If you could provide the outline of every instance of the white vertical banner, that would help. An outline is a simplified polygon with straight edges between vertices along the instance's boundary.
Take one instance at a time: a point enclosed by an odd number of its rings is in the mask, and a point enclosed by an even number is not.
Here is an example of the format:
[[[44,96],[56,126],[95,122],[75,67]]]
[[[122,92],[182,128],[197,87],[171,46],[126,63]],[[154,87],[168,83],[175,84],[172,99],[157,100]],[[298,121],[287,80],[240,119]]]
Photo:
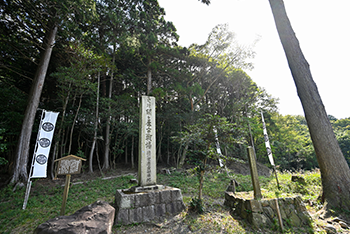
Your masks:
[[[40,123],[38,135],[33,158],[34,163],[32,164],[33,168],[33,172],[30,178],[47,178],[47,166],[49,154],[52,142],[53,135],[58,114],[58,112],[52,112],[43,110],[43,112]]]
[[[217,129],[214,127],[213,126],[213,130],[215,134],[215,141],[217,152],[217,154],[221,155],[219,157],[218,155],[218,160],[220,167],[223,167],[224,166],[223,161],[220,157],[222,154],[220,146],[218,137],[217,133]]]
[[[263,126],[263,130],[265,145],[266,147],[269,160],[272,166],[275,166],[273,158],[272,151],[270,145],[268,136],[266,126],[263,115],[263,113],[261,110],[261,114]]]

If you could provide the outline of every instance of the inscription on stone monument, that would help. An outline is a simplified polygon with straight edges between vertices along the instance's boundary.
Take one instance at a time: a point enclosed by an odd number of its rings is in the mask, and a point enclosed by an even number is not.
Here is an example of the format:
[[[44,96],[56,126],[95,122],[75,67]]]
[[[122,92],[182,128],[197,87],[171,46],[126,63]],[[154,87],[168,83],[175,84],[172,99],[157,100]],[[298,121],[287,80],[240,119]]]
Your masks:
[[[138,173],[139,181],[139,185],[141,186],[156,185],[156,153],[155,122],[155,98],[148,96],[142,96],[140,112],[140,131],[139,164]]]

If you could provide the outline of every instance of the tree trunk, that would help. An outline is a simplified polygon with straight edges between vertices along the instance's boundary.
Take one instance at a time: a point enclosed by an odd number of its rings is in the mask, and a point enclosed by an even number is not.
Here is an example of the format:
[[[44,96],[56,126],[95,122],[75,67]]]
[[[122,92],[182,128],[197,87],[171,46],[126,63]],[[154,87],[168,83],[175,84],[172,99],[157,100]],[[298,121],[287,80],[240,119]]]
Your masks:
[[[89,160],[89,172],[92,173],[93,171],[93,156],[96,144],[97,138],[98,121],[99,117],[99,98],[100,80],[100,72],[99,70],[97,77],[98,80],[96,81],[98,82],[97,89],[96,106],[95,121],[94,134],[93,141],[90,153]]]
[[[275,21],[279,36],[287,58],[288,62],[304,111],[309,130],[316,154],[318,163],[320,168],[323,191],[323,197],[327,208],[335,207],[349,209],[350,205],[350,172],[349,167],[341,151],[338,143],[334,134],[316,85],[313,79],[307,62],[302,52],[297,39],[287,16],[284,5],[283,0],[269,0]]]
[[[177,166],[177,168],[182,168],[185,162],[187,152],[189,144],[189,140],[185,142],[185,147],[182,153],[181,157],[178,161]]]
[[[125,147],[124,145],[125,149],[125,153],[124,151],[125,155],[125,164],[128,164],[128,156],[127,158],[128,154],[128,146],[127,148],[128,142],[128,137],[126,137],[125,142]]]
[[[131,153],[131,167],[134,168],[135,167],[134,162],[134,136],[132,136],[132,140]]]
[[[76,121],[81,105],[83,93],[82,95],[81,93],[80,97],[78,107],[76,111],[75,117],[74,117],[70,133],[70,137],[68,151],[68,155],[72,154],[71,153],[72,139],[73,141],[72,137],[73,139],[73,133]]]
[[[49,63],[57,32],[57,26],[54,26],[48,34],[44,52],[40,60],[33,82],[29,96],[28,104],[25,113],[22,125],[21,131],[17,145],[15,162],[11,183],[16,183],[21,180],[26,182],[28,178],[27,169],[30,140],[33,125],[36,113],[38,107]]]
[[[111,112],[111,105],[109,102],[108,107],[108,113],[109,115],[107,119],[106,128],[105,144],[104,157],[103,165],[102,170],[108,170],[110,167],[109,162],[110,142],[110,126],[112,117]],[[109,89],[108,97],[110,101],[112,98],[114,71],[112,67]],[[116,47],[115,42],[113,46],[113,51],[112,66],[114,66],[115,62],[115,51]]]
[[[65,119],[66,111],[70,94],[70,92],[71,82],[69,85],[69,90],[65,99],[65,102],[64,102],[61,121],[58,133],[57,132],[58,139],[55,143],[53,153],[53,157],[51,163],[51,178],[53,179],[55,178],[54,173],[55,175],[54,168],[54,161],[57,159],[58,155],[59,148],[59,144],[63,142],[63,136],[61,136],[61,132],[63,127],[64,119]]]

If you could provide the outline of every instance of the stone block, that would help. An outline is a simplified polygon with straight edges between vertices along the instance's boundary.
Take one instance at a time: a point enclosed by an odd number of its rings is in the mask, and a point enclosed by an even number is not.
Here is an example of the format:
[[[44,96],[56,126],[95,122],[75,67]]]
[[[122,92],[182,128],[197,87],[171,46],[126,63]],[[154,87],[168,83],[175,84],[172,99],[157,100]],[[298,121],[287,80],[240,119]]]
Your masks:
[[[117,209],[126,209],[133,208],[134,206],[134,196],[129,196],[120,189],[121,190],[117,190],[115,198],[116,206]]]
[[[157,190],[159,191],[155,191],[154,194],[154,204],[161,204],[160,195],[160,194],[162,190]]]
[[[181,192],[181,190],[177,188],[173,188],[171,191],[170,189],[171,193],[171,197],[172,201],[179,201],[181,200],[182,202],[183,198]]]
[[[178,201],[174,201],[175,205],[175,213],[179,213],[183,211],[183,209],[184,211],[186,207],[183,201],[181,200],[176,200]]]
[[[235,196],[233,192],[231,192],[225,191],[225,198],[224,205],[229,207],[233,207],[231,208],[235,207]]]
[[[129,210],[127,209],[119,209],[117,215],[116,213],[115,223],[119,224],[120,223],[124,224],[128,224],[130,223],[129,218]]]
[[[114,222],[124,224],[136,223],[161,220],[160,219],[168,214],[176,214],[180,212],[185,209],[185,206],[182,199],[181,190],[175,188],[165,187],[164,189],[138,193],[127,191],[117,190],[116,197],[116,218]]]
[[[148,205],[151,204],[155,204],[156,202],[156,195],[157,193],[153,191],[151,192],[149,192],[147,193],[148,197],[148,201],[149,201]]]
[[[277,211],[276,206],[275,199],[266,199],[258,200],[254,199],[250,200],[246,200],[237,194],[232,194],[228,192],[225,192],[225,204],[234,209],[234,214],[239,216],[244,219],[246,219],[251,223],[258,227],[263,226],[267,226],[271,225],[277,218]],[[306,209],[304,205],[300,196],[295,197],[287,198],[282,198],[278,199],[279,208],[280,210],[281,216],[284,221],[292,226],[296,226],[299,227],[303,225],[310,225],[311,218]]]
[[[155,204],[155,194],[152,190],[151,192],[145,192],[137,194],[134,195],[135,199],[135,207],[140,207],[149,206],[151,204]]]
[[[166,205],[164,204],[156,204],[155,207],[155,216],[156,216],[160,217],[165,216],[166,212]]]
[[[154,205],[148,205],[150,206],[143,207],[142,211],[143,215],[143,220],[144,222],[148,222],[154,219],[155,215]]]
[[[270,207],[263,207],[263,212],[272,220],[275,216],[275,214],[272,208]],[[277,214],[276,215],[277,217]]]
[[[248,221],[253,225],[256,227],[262,227],[271,226],[272,223],[271,222],[264,214],[254,213],[252,213],[249,217]]]
[[[88,206],[84,207],[73,214],[69,216],[60,216],[56,218],[49,220],[44,223],[39,225],[34,231],[35,234],[39,234],[80,233],[103,233],[108,234],[112,233],[112,228],[114,220],[115,209],[106,202],[98,201]]]
[[[171,190],[169,189],[167,190],[162,190],[159,195],[160,197],[160,203],[164,203],[166,204],[172,201],[171,192]]]
[[[141,209],[141,207],[137,207],[139,208],[131,209],[129,211],[129,223],[139,223],[143,221],[142,207]]]
[[[247,209],[253,212],[258,213],[259,213],[263,212],[261,204],[259,200],[247,200]]]
[[[166,205],[166,211],[168,214],[172,214],[175,213],[175,208],[173,203],[171,202],[167,204]]]
[[[293,210],[290,214],[288,218],[290,222],[290,225],[293,226],[299,227],[302,224],[300,219],[297,214],[295,210]]]
[[[275,207],[275,203],[273,199],[272,200],[270,199],[262,199],[261,201],[261,205],[264,207]]]

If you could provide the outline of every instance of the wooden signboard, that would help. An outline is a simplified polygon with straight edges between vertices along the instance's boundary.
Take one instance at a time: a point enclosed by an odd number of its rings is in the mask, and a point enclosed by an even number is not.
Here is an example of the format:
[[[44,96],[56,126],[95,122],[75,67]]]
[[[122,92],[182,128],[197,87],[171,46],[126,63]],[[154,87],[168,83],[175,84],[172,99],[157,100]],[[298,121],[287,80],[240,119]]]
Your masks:
[[[69,155],[67,156],[56,160],[54,161],[59,163],[58,164],[56,175],[66,175],[66,178],[64,191],[62,204],[61,211],[60,215],[64,215],[65,211],[65,207],[68,196],[70,182],[71,174],[79,174],[81,170],[82,160],[86,161],[87,160],[82,158],[74,155]]]
[[[74,155],[68,155],[68,156],[55,160],[55,162],[58,162],[57,173],[57,175],[66,175],[79,174],[81,171],[82,160],[86,161],[87,160],[82,158]]]

